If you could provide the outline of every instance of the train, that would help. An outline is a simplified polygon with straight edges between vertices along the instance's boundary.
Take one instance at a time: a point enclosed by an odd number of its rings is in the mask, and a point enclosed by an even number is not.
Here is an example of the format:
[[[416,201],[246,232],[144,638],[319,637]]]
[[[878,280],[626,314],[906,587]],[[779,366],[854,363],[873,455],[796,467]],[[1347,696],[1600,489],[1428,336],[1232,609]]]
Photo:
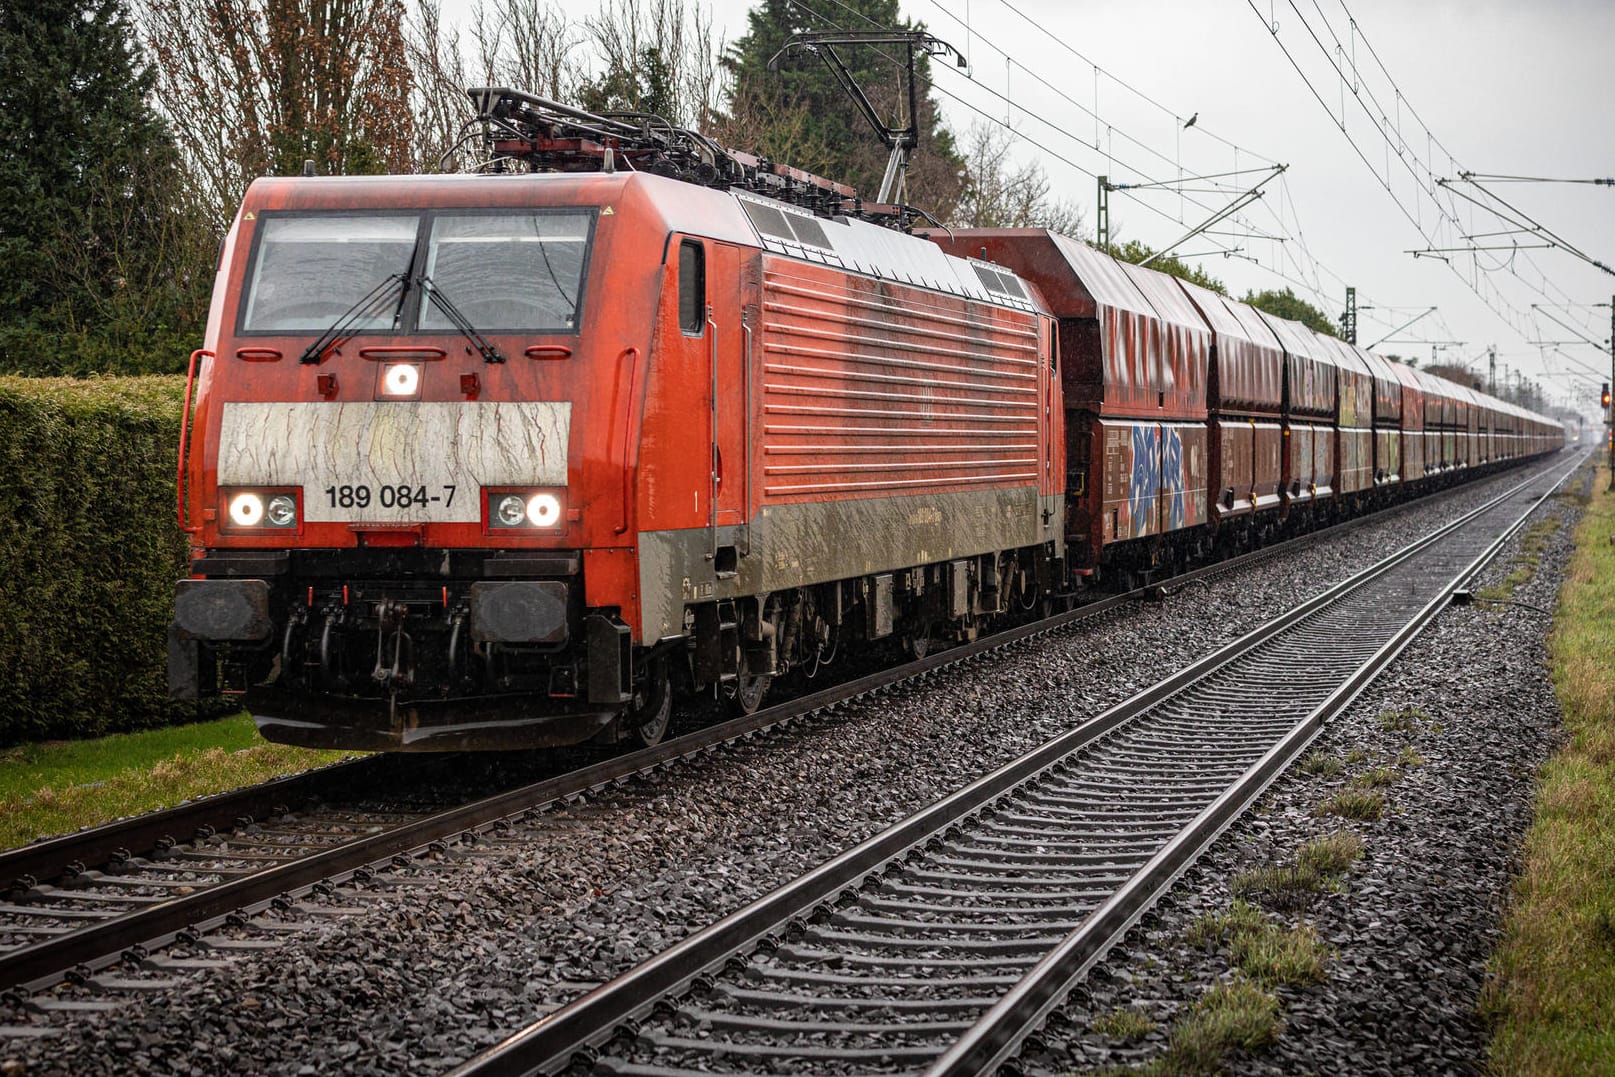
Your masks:
[[[489,152],[480,171],[450,176],[272,177],[253,182],[223,243],[203,349],[191,357],[177,479],[178,517],[192,550],[169,632],[169,685],[176,698],[237,695],[270,741],[383,751],[485,750],[661,740],[677,695],[717,697],[741,712],[758,708],[776,677],[812,675],[839,656],[881,646],[919,654],[1106,586],[1133,586],[1192,561],[1414,497],[1562,447],[1559,423],[1043,229],[944,229],[908,207],[867,203],[853,190],[638,114],[593,114],[509,88],[470,90]]]

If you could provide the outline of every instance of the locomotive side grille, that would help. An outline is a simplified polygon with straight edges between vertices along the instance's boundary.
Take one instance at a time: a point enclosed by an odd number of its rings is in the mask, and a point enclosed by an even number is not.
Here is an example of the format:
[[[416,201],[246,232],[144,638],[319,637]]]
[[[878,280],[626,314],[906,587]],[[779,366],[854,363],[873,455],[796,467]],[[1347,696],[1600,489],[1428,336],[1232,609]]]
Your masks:
[[[896,284],[818,273],[811,267],[769,258],[764,275],[762,472],[764,496],[779,500],[830,493],[898,493],[982,485],[1025,485],[1038,481],[1039,356],[1037,320],[1031,315]]]

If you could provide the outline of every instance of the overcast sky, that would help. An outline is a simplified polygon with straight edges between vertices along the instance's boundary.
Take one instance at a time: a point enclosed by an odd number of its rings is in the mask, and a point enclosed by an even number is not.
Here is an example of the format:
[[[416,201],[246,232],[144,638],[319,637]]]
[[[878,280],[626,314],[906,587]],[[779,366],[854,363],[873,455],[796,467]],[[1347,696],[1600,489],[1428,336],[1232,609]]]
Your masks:
[[[1584,179],[1614,175],[1615,5],[1604,0],[1419,0],[1154,0],[1058,2],[1047,0],[902,0],[902,10],[969,56],[969,74],[938,66],[936,78],[950,126],[961,134],[985,112],[1028,138],[1019,152],[1042,163],[1064,197],[1081,207],[1093,231],[1096,173],[1119,183],[1157,182],[1284,162],[1289,171],[1236,219],[1180,247],[1236,293],[1285,285],[1337,316],[1350,283],[1359,293],[1359,342],[1430,362],[1434,341],[1441,361],[1469,362],[1485,373],[1487,345],[1498,347],[1498,370],[1522,370],[1556,397],[1573,390],[1585,407],[1609,371],[1610,309],[1572,305],[1612,302],[1615,278],[1560,250],[1538,249],[1413,258],[1409,249],[1465,246],[1462,237],[1511,227],[1430,182],[1466,171]],[[1594,259],[1615,266],[1615,188],[1585,184],[1486,183],[1487,187]],[[1112,233],[1163,247],[1233,198],[1195,182],[1198,192],[1112,193]],[[730,40],[745,30],[746,0],[716,0],[713,19]],[[835,0],[801,0],[832,21],[855,24]],[[1476,245],[1543,242],[1523,235],[1476,239]],[[578,0],[564,8],[573,20],[585,16],[599,0]],[[1381,135],[1369,114],[1400,135],[1401,155]],[[1459,209],[1452,224],[1422,184]],[[1439,309],[1401,332],[1391,331],[1430,305]],[[450,16],[467,0],[449,0]]]

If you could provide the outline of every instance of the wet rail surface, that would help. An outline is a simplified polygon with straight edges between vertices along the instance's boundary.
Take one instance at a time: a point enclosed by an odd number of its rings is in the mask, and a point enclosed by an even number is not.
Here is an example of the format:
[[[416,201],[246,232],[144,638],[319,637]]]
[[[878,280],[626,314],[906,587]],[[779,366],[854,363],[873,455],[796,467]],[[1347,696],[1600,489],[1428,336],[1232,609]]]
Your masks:
[[[1401,649],[1570,472],[1562,462],[1540,471],[1514,490],[1161,683],[719,922],[551,1015],[454,1071],[454,1077],[566,1072],[671,1077],[685,1074],[984,1073],[1003,1063],[1072,985]]]
[[[425,757],[386,757],[330,768],[0,854],[0,879],[11,883],[0,902],[0,990],[11,1003],[36,1012],[108,1010],[121,1004],[116,997],[166,988],[183,972],[220,967],[235,953],[273,948],[280,938],[321,918],[344,915],[394,888],[420,884],[390,877],[388,867],[443,851],[451,843],[495,849],[514,820],[548,806],[771,728],[783,728],[856,698],[893,690],[904,681],[1106,615],[1146,596],[1147,588],[1094,601],[1063,614],[812,693],[644,750],[583,766],[556,766],[537,781],[489,780],[480,794],[432,789],[441,761]],[[1215,577],[1285,554],[1384,517],[1376,514],[1194,570],[1165,584]],[[0,1037],[48,1032],[37,1026],[0,1026]],[[344,897],[338,904],[302,900],[316,891]],[[421,794],[400,796],[400,788],[418,788]],[[65,982],[81,990],[52,990]]]

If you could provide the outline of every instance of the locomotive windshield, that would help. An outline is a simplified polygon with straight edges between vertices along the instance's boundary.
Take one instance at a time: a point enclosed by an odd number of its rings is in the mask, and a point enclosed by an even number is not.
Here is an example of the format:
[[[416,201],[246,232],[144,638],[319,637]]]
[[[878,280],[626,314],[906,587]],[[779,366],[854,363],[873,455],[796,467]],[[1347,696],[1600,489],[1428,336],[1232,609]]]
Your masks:
[[[567,331],[574,330],[593,216],[587,213],[439,215],[432,222],[424,276],[452,300],[478,330],[550,329]],[[422,303],[419,321],[420,330],[449,330],[453,326],[438,304]]]
[[[241,318],[242,332],[324,332],[391,275],[440,290],[478,331],[575,331],[594,224],[593,210],[432,213],[403,215],[265,214],[259,226],[258,243]],[[404,300],[354,324],[353,331],[439,332],[456,330],[443,305],[406,292]]]
[[[417,240],[419,220],[416,216],[267,216],[262,223],[254,271],[241,325],[245,331],[322,331],[390,275],[408,273]],[[395,327],[396,309],[390,308],[355,326],[359,330],[389,330]]]

